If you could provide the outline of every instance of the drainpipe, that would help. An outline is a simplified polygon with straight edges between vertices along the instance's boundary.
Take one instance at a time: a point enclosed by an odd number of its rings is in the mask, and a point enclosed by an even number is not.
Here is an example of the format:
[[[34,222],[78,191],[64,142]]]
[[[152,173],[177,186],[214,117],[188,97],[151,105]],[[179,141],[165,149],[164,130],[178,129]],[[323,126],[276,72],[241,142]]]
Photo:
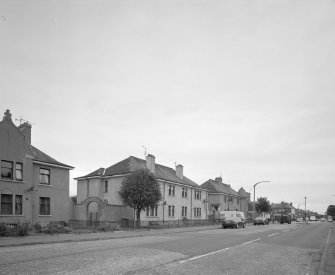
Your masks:
[[[190,193],[191,197],[191,202],[190,213],[191,211],[190,215],[190,219],[192,219],[192,214],[193,208],[192,210],[193,203],[192,205],[193,193],[191,188],[190,191],[191,195]]]

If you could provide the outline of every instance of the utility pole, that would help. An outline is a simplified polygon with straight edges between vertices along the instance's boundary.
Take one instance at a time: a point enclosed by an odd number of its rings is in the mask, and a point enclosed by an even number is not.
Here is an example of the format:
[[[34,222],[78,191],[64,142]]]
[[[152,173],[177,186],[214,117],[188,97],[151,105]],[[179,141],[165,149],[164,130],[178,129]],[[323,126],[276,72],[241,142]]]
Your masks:
[[[308,197],[304,197],[305,201],[305,222],[307,222],[306,217],[307,219],[306,206],[306,198]]]

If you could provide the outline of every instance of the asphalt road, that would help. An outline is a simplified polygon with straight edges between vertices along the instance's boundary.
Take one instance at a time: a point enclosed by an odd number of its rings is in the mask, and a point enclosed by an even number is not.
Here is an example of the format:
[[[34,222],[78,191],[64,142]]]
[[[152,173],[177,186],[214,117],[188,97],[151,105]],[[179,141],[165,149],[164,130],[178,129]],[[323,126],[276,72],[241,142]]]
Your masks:
[[[258,274],[318,274],[319,267],[326,264],[327,260],[321,253],[335,234],[334,223],[320,223],[282,225],[276,224],[253,226],[237,229],[218,229],[202,231],[178,233],[141,237],[98,241],[36,245],[0,248],[0,274]],[[331,263],[326,269],[324,274],[335,274]]]

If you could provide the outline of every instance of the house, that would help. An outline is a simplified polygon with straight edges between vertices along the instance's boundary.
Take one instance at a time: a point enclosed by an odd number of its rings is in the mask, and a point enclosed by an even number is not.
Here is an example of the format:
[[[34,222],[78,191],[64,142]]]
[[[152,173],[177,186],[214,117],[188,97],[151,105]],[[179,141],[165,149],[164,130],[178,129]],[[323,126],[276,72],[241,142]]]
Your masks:
[[[77,182],[77,203],[74,208],[74,215],[76,220],[98,220],[102,221],[107,220],[134,219],[134,210],[125,205],[119,194],[121,187],[122,181],[135,170],[143,168],[147,168],[155,175],[160,187],[163,197],[161,202],[155,209],[147,209],[141,213],[141,221],[173,221],[181,219],[207,219],[207,212],[208,190],[201,187],[183,174],[183,166],[179,164],[175,169],[155,163],[155,156],[148,154],[145,160],[131,156],[107,168],[100,168],[88,175],[76,178]]]
[[[218,177],[214,180],[210,179],[201,185],[202,188],[209,190],[208,197],[209,208],[209,212],[216,217],[217,217],[220,211],[235,210],[243,212],[247,217],[248,203],[250,199],[250,194],[248,193],[242,188],[237,192],[231,188],[229,184],[222,183],[222,177]]]
[[[11,223],[25,222],[46,224],[52,221],[66,221],[70,219],[72,215],[72,205],[69,195],[69,172],[73,167],[62,163],[49,156],[31,144],[31,125],[27,122],[22,124],[17,127],[12,120],[10,111],[7,109],[0,124],[0,156],[1,166],[0,189],[0,222]]]

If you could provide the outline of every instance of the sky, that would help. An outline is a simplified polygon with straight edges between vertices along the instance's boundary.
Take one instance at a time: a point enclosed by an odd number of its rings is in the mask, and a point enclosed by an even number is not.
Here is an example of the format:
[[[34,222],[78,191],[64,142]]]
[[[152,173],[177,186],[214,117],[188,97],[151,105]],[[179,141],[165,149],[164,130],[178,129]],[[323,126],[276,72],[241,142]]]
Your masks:
[[[83,176],[101,167],[106,168],[130,156],[144,158],[145,150],[156,157],[156,162],[172,168],[178,163],[184,165],[184,175],[200,185],[208,180],[220,176],[237,191],[241,187],[253,194],[253,184],[267,180],[256,187],[256,197],[266,197],[272,203],[292,202],[295,207],[304,208],[305,196],[307,209],[324,214],[329,204],[335,204],[335,66],[335,0],[233,0],[229,1],[203,0],[122,0],[72,1],[0,0],[0,112],[10,109],[16,124],[22,118],[32,123],[32,144],[59,161],[75,167],[70,173],[70,195],[76,195],[76,177]]]

